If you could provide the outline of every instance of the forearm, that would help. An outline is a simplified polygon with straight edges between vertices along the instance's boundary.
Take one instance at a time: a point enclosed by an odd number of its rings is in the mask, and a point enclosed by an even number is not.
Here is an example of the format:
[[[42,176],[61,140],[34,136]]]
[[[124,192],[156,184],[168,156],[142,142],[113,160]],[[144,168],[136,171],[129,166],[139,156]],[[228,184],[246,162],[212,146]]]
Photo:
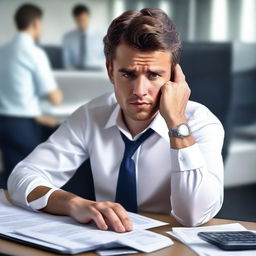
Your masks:
[[[84,204],[86,201],[91,202],[88,200],[86,200],[80,197],[68,192],[61,190],[57,190],[52,193],[48,199],[46,207],[45,207],[41,209],[37,209],[49,213],[59,215],[63,215],[72,216],[72,210],[74,207],[77,201],[81,200]],[[52,188],[44,186],[43,186],[39,186],[33,190],[27,197],[27,199],[28,203],[34,202],[33,201],[41,198]]]
[[[48,96],[47,94],[49,102],[53,104],[54,105],[58,105],[62,103],[63,99],[63,95],[62,91],[58,88],[48,93]]]
[[[210,137],[205,137],[196,135],[197,141],[193,138],[194,132],[191,136],[184,138],[171,138],[172,164],[172,168],[173,172],[171,178],[171,196],[172,214],[181,224],[188,226],[198,226],[208,221],[215,216],[221,207],[223,200],[223,163],[221,155],[222,135],[222,129],[217,129],[217,127],[211,125],[206,128],[205,133]],[[216,136],[216,140],[212,140],[211,134]]]
[[[52,214],[59,215],[64,215],[69,216],[81,223],[87,223],[93,220],[95,222],[99,229],[106,230],[110,227],[108,225],[112,226],[115,231],[119,232],[132,231],[132,223],[123,207],[121,205],[111,202],[97,202],[88,200],[75,195],[71,193],[60,190],[57,190],[52,193],[48,199],[46,206],[38,210]],[[34,202],[43,198],[51,188],[43,186],[39,186],[32,191],[28,196],[27,199],[30,204]]]
[[[195,142],[194,138],[191,136],[189,136],[185,138],[180,138],[172,137],[170,138],[170,142],[171,148],[176,149],[180,149],[188,147],[193,145]]]
[[[188,226],[194,226],[202,224],[212,218],[220,208],[223,200],[223,164],[221,154],[217,151],[210,148],[212,147],[207,147],[207,151],[203,150],[197,142],[192,146],[178,150],[172,149],[172,164],[171,187],[171,198],[172,212],[179,222]]]

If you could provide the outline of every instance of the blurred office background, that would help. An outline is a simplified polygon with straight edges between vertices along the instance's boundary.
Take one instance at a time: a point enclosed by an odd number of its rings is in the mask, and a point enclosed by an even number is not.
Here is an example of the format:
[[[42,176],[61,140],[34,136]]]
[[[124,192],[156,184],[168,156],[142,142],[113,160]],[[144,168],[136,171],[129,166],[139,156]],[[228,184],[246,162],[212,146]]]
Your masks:
[[[85,3],[91,9],[91,18],[90,27],[101,35],[97,40],[102,40],[108,26],[112,20],[126,10],[133,9],[141,9],[145,7],[160,8],[167,12],[174,21],[181,32],[184,43],[181,63],[192,91],[191,99],[201,102],[211,109],[221,120],[226,130],[226,138],[224,147],[225,167],[225,202],[218,216],[224,218],[231,218],[245,220],[256,221],[256,206],[255,202],[256,188],[256,0],[119,0],[31,0],[30,2],[42,8],[44,12],[43,21],[43,34],[39,44],[44,48],[50,59],[54,74],[60,87],[64,93],[64,102],[61,106],[55,107],[45,104],[44,108],[46,113],[54,115],[61,121],[79,106],[95,96],[113,90],[104,70],[92,71],[64,71],[63,66],[60,45],[64,34],[75,27],[71,12],[74,5],[78,3]],[[16,33],[13,16],[17,8],[22,4],[28,2],[21,0],[0,0],[0,45],[9,41]]]

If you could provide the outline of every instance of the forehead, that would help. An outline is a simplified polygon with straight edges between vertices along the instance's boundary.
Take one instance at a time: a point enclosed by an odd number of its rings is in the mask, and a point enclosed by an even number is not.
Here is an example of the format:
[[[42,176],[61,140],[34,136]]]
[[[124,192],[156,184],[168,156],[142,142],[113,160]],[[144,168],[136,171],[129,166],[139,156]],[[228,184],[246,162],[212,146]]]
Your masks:
[[[124,43],[122,43],[117,46],[116,51],[114,62],[122,66],[128,67],[139,66],[145,66],[152,67],[156,66],[159,67],[164,67],[169,68],[171,64],[171,52],[168,50],[164,50],[148,51],[146,52],[132,47]]]

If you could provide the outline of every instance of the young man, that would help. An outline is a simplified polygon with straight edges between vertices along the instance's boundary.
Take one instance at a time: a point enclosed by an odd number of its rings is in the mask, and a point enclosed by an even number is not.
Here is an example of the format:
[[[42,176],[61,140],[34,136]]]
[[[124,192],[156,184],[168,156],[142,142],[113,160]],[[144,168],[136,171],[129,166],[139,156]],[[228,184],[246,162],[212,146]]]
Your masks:
[[[64,69],[76,69],[80,70],[89,69],[98,69],[102,68],[104,61],[102,40],[100,38],[99,33],[93,32],[89,29],[90,13],[89,8],[84,5],[76,5],[73,9],[73,15],[77,28],[77,29],[71,31],[64,35],[62,46]]]
[[[220,210],[223,199],[223,165],[221,151],[224,134],[221,123],[207,108],[198,103],[188,101],[190,94],[190,90],[178,62],[181,45],[180,36],[173,23],[163,11],[154,9],[143,9],[139,11],[127,11],[112,22],[104,39],[107,71],[114,87],[114,94],[102,96],[81,107],[44,143],[16,167],[9,179],[9,192],[14,202],[24,207],[45,211],[50,213],[68,215],[83,223],[93,220],[99,228],[105,230],[111,225],[118,233],[132,230],[132,224],[126,211],[146,211],[171,213],[180,223],[190,226],[199,225],[211,219]],[[82,162],[90,157],[97,201],[91,201],[58,189],[68,181]]]
[[[1,76],[0,88],[0,148],[3,158],[4,172],[0,180],[0,187],[7,188],[7,178],[15,165],[30,153],[35,147],[46,139],[51,131],[56,122],[52,117],[42,115],[40,104],[41,97],[45,97],[53,104],[60,104],[62,100],[62,94],[57,86],[50,68],[46,54],[34,43],[40,38],[42,28],[42,11],[34,5],[27,4],[20,7],[15,14],[15,20],[17,28],[19,32],[12,41],[0,48],[0,78]]]

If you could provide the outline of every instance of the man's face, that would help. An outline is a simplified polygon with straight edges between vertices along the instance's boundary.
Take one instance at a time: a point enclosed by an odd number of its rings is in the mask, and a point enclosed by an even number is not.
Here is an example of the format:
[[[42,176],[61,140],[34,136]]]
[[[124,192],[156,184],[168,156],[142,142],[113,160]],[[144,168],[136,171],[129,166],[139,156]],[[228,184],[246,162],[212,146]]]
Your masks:
[[[41,36],[42,32],[42,20],[38,18],[39,19],[36,19],[33,23],[34,30],[35,40],[39,40]]]
[[[144,121],[152,119],[158,111],[159,105],[159,101],[161,93],[160,89],[166,82],[170,80],[171,72],[171,55],[170,51],[160,51],[143,52],[137,49],[131,47],[124,43],[121,43],[117,48],[115,57],[112,63],[107,67],[109,75],[114,86],[114,89],[117,100],[123,112],[124,117],[127,121],[127,118],[138,121]]]
[[[83,13],[75,17],[75,19],[78,29],[82,31],[86,31],[88,27],[89,22],[89,18],[90,18],[89,14],[85,13]]]

